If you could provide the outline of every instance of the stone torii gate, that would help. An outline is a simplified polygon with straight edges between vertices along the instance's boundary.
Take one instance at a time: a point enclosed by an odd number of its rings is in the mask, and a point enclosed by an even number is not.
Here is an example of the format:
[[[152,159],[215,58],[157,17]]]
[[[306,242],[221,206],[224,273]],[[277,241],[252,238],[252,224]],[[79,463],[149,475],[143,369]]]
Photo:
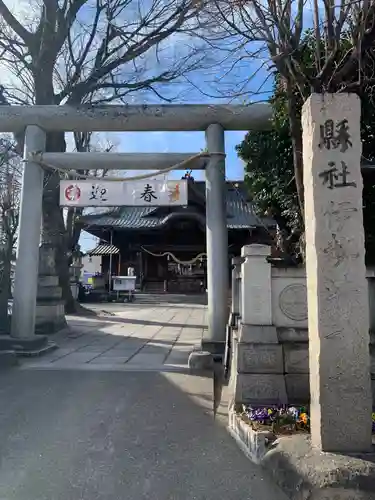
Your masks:
[[[14,339],[32,341],[35,337],[35,319],[39,255],[44,170],[37,161],[32,161],[33,153],[41,152],[45,163],[59,168],[80,170],[102,168],[104,162],[107,169],[115,170],[128,169],[151,170],[168,167],[186,160],[197,153],[180,154],[88,153],[44,153],[47,132],[161,131],[205,131],[208,156],[208,161],[199,158],[188,168],[205,169],[206,181],[206,226],[208,301],[208,331],[202,343],[203,348],[213,353],[223,353],[225,340],[228,305],[228,254],[227,231],[224,192],[225,180],[225,159],[224,130],[237,130],[262,129],[270,127],[271,110],[266,103],[256,103],[248,106],[202,105],[138,105],[85,107],[55,106],[0,106],[0,132],[25,133],[24,157],[26,161],[23,176],[15,284],[14,291],[11,335]]]

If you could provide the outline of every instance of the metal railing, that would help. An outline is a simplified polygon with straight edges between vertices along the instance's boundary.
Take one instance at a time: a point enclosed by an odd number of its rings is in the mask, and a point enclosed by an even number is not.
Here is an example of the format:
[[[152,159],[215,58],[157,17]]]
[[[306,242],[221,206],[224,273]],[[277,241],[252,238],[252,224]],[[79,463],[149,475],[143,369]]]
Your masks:
[[[241,280],[242,282],[241,273],[241,265],[244,260],[242,257],[233,257],[232,260],[232,270],[231,303],[231,313],[230,326],[233,327],[237,325],[239,319],[242,315],[242,310],[241,312],[242,304],[242,293]]]

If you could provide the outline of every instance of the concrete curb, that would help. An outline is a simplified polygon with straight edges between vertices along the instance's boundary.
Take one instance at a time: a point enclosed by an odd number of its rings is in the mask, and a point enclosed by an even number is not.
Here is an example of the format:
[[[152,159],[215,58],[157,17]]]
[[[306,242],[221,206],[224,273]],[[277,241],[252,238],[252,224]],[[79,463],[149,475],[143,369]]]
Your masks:
[[[228,414],[229,418],[229,422],[228,429],[230,433],[242,450],[250,460],[257,464],[260,464],[263,458],[271,446],[273,441],[271,432],[265,431],[256,431],[244,421],[241,418],[235,411],[229,410]]]
[[[273,442],[267,442],[264,431],[255,431],[243,421],[235,412],[231,411],[229,415],[229,423],[228,430],[246,456],[255,463],[265,468],[276,483],[291,500],[375,500],[375,453],[346,455],[322,452],[311,447],[310,436],[302,434],[281,437]]]
[[[261,465],[267,469],[275,481],[292,500],[375,500],[375,453],[371,453],[359,455],[344,455],[332,453],[325,453],[313,448],[310,441],[310,436],[302,435],[295,435],[280,438],[274,443],[274,447],[262,459]]]

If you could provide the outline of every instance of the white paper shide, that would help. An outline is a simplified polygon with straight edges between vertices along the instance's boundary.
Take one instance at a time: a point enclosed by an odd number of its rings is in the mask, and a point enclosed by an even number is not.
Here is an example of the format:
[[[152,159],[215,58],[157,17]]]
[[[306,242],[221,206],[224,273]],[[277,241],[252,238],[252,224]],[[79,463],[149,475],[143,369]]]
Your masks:
[[[60,206],[88,207],[107,206],[111,207],[118,206],[182,206],[188,204],[187,184],[186,180],[167,181],[153,180],[146,179],[145,181],[109,181],[69,180],[60,182]]]

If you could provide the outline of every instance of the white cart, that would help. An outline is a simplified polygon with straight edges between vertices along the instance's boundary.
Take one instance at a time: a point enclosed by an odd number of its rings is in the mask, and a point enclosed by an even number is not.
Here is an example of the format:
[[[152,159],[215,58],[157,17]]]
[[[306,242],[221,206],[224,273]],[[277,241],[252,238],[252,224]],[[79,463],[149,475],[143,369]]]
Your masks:
[[[124,301],[133,302],[135,298],[136,276],[113,276],[112,279],[113,289],[117,294],[117,300],[120,300],[120,295],[124,295]]]

